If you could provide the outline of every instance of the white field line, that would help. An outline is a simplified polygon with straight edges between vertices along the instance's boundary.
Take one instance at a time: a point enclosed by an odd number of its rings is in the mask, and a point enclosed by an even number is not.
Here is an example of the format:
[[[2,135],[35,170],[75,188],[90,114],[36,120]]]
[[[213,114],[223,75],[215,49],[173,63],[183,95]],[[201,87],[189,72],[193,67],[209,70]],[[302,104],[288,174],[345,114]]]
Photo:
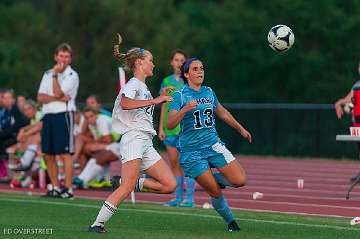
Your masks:
[[[246,199],[235,199],[227,198],[227,202],[240,203],[242,202],[247,203],[256,204],[279,205],[285,205],[301,207],[313,207],[333,209],[339,209],[354,210],[354,212],[360,210],[360,208],[356,207],[339,206],[322,204],[295,203],[287,202],[280,202],[266,201],[263,199],[255,201],[251,199],[250,200]],[[259,209],[254,209],[235,207],[231,208],[250,211],[269,212],[275,212],[288,214],[307,215],[317,216],[340,217],[345,217],[345,216],[329,214],[306,213],[293,211],[289,212],[279,211],[275,210]],[[156,203],[162,204],[158,201],[165,201],[168,197],[168,195],[156,194],[151,194],[152,198],[157,198],[156,201],[143,199],[135,200],[139,202]],[[104,197],[94,196],[77,196],[77,198],[86,198],[91,199],[104,200]],[[207,196],[197,195],[196,198],[202,200],[208,201],[209,197]],[[0,192],[7,192],[14,193],[14,191],[8,190],[0,190]],[[31,192],[35,195],[40,195],[43,193]],[[26,194],[26,192],[16,192],[22,194]],[[137,196],[141,198],[141,195]],[[200,207],[202,205],[197,205]],[[270,194],[265,194],[268,195]]]
[[[279,221],[259,219],[247,218],[236,218],[236,220],[243,221],[260,223],[264,223],[280,225],[286,225],[300,227],[322,228],[338,230],[351,231],[360,231],[360,228],[354,228],[341,226],[318,224],[310,224],[293,222],[285,221]],[[174,215],[177,216],[191,216],[196,217],[209,218],[220,219],[220,217],[215,215],[202,214],[198,214],[183,212],[175,212],[163,210],[139,209],[134,208],[128,209],[124,208],[120,208],[121,211],[133,211],[145,213]],[[69,206],[85,208],[94,208],[99,209],[99,206],[95,205],[80,204],[71,202],[67,203],[68,202],[59,202],[41,201],[26,199],[27,200],[22,199],[0,198],[0,201],[15,202],[27,203],[40,204],[57,205],[62,206]]]

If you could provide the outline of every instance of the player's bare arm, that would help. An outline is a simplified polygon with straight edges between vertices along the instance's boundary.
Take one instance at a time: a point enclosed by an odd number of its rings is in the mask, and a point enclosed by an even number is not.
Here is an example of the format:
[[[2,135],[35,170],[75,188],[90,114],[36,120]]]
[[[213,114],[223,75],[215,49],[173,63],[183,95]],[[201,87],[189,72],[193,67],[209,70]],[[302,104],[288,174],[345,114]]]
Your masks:
[[[141,108],[152,105],[160,104],[164,102],[172,101],[172,97],[171,97],[167,95],[161,95],[154,99],[144,100],[136,100],[123,96],[120,103],[122,108],[125,110],[129,110],[134,109]]]
[[[215,110],[216,115],[222,120],[230,126],[235,129],[246,139],[251,143],[252,141],[252,137],[250,133],[234,118],[230,112],[219,103],[216,109]]]
[[[335,103],[335,107],[336,113],[338,119],[341,119],[344,113],[343,107],[346,103],[350,103],[352,99],[353,94],[352,89],[345,97],[340,99]]]
[[[197,105],[196,99],[191,101],[189,101],[180,111],[172,110],[169,112],[168,119],[166,126],[169,129],[174,129],[180,122],[183,118],[186,112],[190,111],[196,107]]]
[[[99,143],[110,144],[112,141],[112,136],[110,135],[106,135],[101,137],[97,140],[95,140]]]
[[[61,87],[58,81],[58,74],[64,71],[66,65],[62,63],[57,63],[53,68],[53,73],[52,77],[53,83],[53,91],[54,95],[58,98],[62,98],[65,95],[61,88]]]
[[[163,127],[165,114],[165,104],[164,102],[161,106],[160,120],[159,125],[159,129],[158,136],[161,141],[163,141],[165,139],[165,135]]]
[[[161,94],[159,95],[168,95],[172,93],[172,92],[175,88],[172,86],[168,86],[170,87],[164,87],[162,90]]]

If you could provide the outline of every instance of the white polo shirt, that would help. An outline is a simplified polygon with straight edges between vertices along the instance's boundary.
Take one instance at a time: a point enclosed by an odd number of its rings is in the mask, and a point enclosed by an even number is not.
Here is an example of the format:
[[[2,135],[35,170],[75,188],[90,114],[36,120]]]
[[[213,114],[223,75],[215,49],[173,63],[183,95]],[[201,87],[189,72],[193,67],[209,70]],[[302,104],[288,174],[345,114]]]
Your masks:
[[[77,72],[72,69],[71,66],[67,66],[67,67],[62,73],[58,74],[58,81],[62,91],[64,92],[64,94],[69,96],[72,98],[67,102],[57,101],[53,101],[49,103],[43,105],[42,110],[44,114],[55,113],[60,113],[70,111],[75,111],[76,109],[75,101],[79,85],[79,78]],[[54,71],[51,69],[44,73],[38,92],[39,93],[46,94],[50,96],[54,96],[53,89],[53,80],[52,76]]]
[[[148,100],[153,98],[145,83],[134,77],[129,80],[129,81],[121,90],[115,102],[112,115],[112,126],[114,131],[122,135],[128,132],[133,131],[139,131],[144,132],[151,135],[156,135],[153,125],[153,115],[154,105],[136,109],[126,110],[122,109],[120,104],[122,96],[123,95],[131,99],[138,100]]]

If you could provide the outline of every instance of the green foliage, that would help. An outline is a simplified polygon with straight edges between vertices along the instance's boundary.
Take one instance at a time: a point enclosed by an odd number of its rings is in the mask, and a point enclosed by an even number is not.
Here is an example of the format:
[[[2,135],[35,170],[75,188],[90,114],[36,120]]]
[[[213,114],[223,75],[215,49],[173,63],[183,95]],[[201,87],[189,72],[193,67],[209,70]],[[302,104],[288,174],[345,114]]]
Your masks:
[[[117,64],[112,57],[112,45],[116,39],[116,31],[124,36],[123,52],[133,46],[140,46],[152,51],[156,65],[155,74],[149,85],[153,93],[157,92],[162,78],[170,73],[169,60],[171,51],[176,48],[181,48],[203,60],[206,68],[206,83],[215,89],[222,102],[284,102],[329,103],[346,94],[354,82],[360,49],[358,27],[360,23],[360,1],[320,0],[313,2],[298,0],[275,0],[271,1],[249,0],[196,1],[184,0],[146,0],[142,1],[126,0],[87,0],[82,1],[60,0],[48,1],[40,0],[0,1],[0,87],[12,87],[18,92],[34,97],[43,72],[53,65],[53,50],[59,42],[68,42],[73,46],[74,52],[73,66],[79,73],[81,82],[79,100],[83,100],[88,94],[97,93],[105,102],[112,102],[117,93]],[[290,51],[280,54],[273,51],[267,46],[267,32],[275,24],[286,24],[295,32],[295,44]]]

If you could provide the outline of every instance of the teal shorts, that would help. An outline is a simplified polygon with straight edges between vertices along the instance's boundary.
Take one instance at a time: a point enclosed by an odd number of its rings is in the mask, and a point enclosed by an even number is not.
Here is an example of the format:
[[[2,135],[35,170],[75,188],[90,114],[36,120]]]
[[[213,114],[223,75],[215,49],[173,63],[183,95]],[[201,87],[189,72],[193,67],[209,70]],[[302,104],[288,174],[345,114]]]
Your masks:
[[[164,139],[163,143],[167,146],[175,147],[176,149],[179,140],[179,136],[175,135],[176,136],[168,136]]]
[[[210,168],[221,168],[227,165],[232,161],[236,159],[229,150],[225,146],[223,142],[219,142],[207,148],[200,149],[195,151],[188,151],[190,152],[182,151],[180,153],[180,164],[184,172],[185,176],[195,178],[201,175],[206,172]]]

